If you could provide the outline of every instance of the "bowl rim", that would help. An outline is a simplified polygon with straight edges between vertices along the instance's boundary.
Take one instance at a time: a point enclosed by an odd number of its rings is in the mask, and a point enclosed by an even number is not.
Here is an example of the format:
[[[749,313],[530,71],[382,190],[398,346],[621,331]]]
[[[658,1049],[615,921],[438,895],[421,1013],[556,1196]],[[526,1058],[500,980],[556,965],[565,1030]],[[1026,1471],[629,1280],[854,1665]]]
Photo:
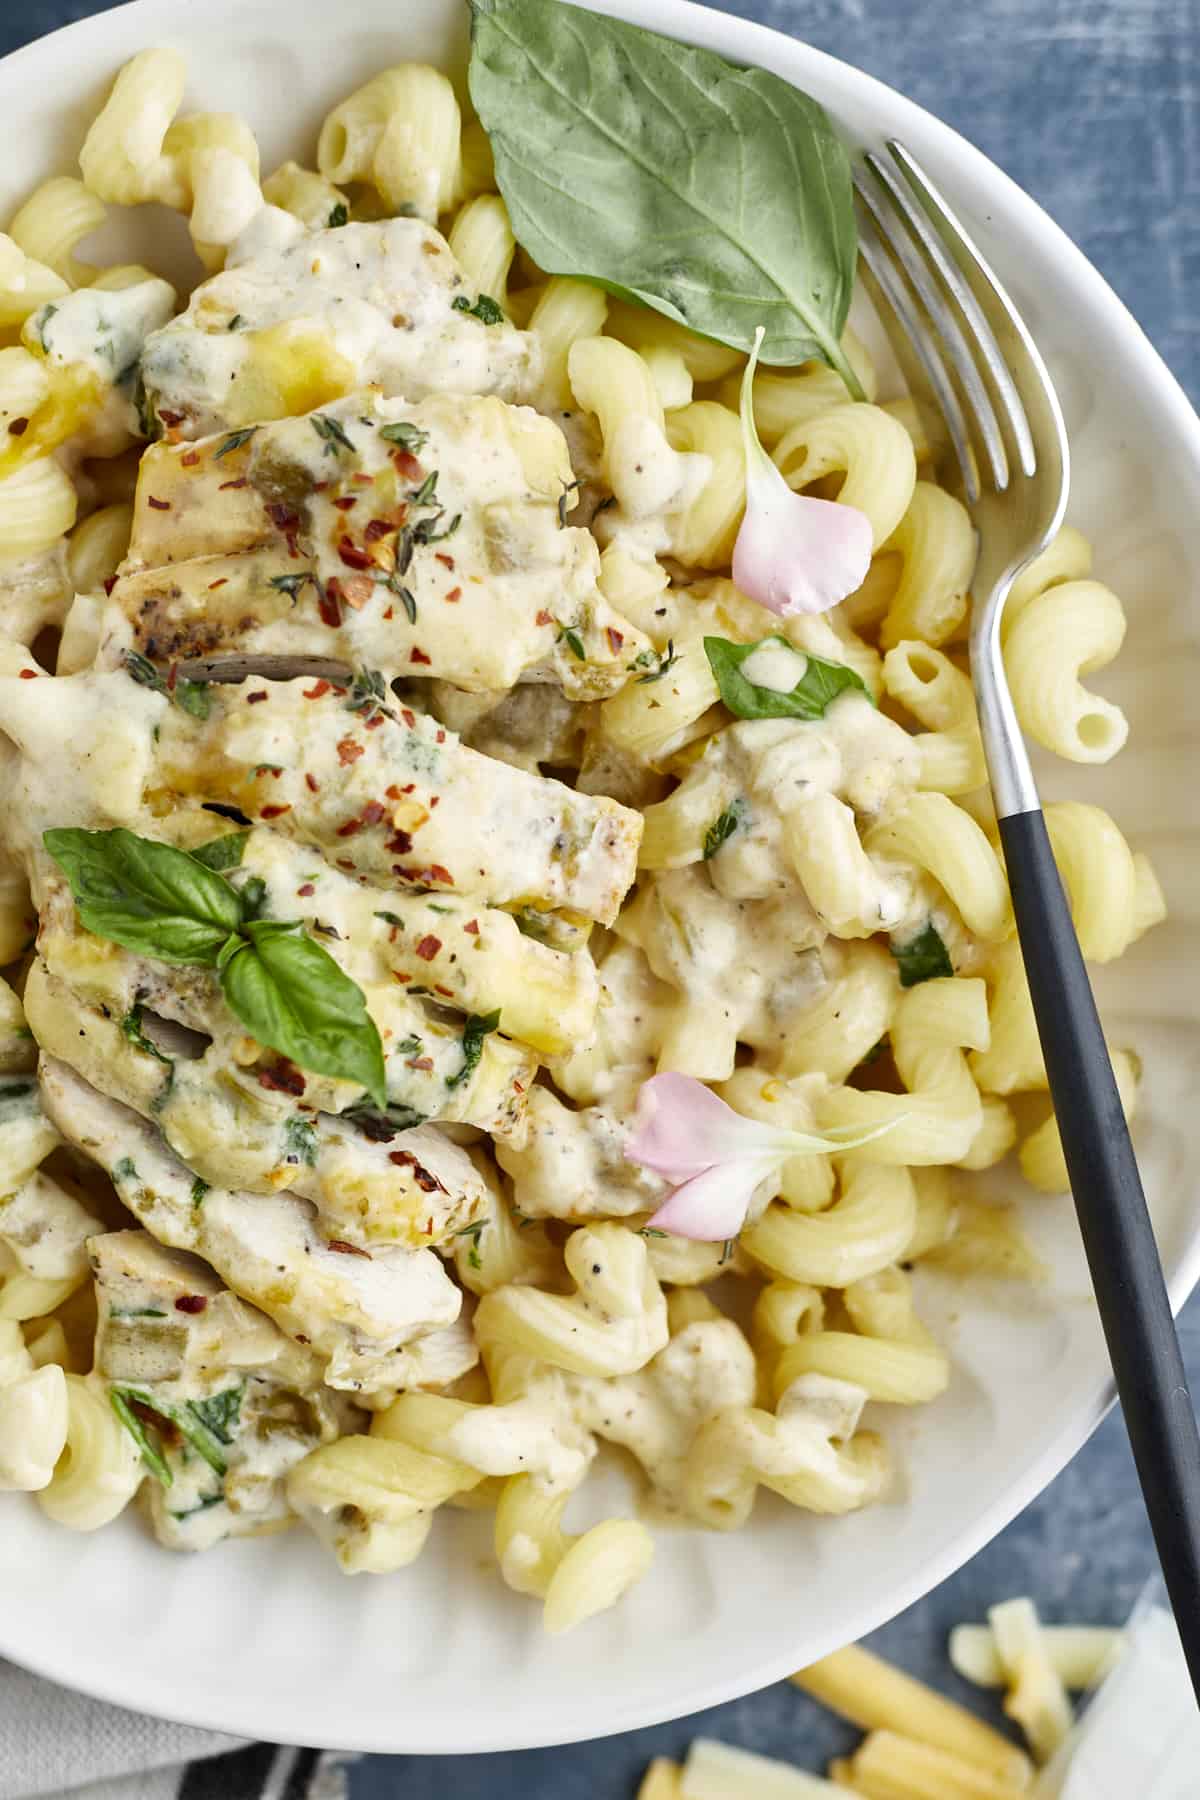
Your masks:
[[[838,90],[877,104],[894,137],[911,125],[938,184],[972,187],[1055,261],[1101,323],[1121,335],[1127,365],[1144,385],[1151,406],[1178,435],[1200,493],[1200,420],[1177,378],[1104,276],[1045,210],[988,156],[935,114],[862,69],[781,30],[690,0],[588,0],[591,9],[780,73],[779,60],[798,66],[782,76],[806,87],[808,70],[836,97],[827,103],[836,115]],[[603,1720],[582,1717],[582,1708],[556,1707],[551,1722],[534,1737],[515,1720],[507,1729],[475,1731],[467,1708],[452,1743],[422,1740],[420,1717],[400,1740],[385,1722],[326,1740],[322,1747],[338,1751],[429,1756],[491,1753],[561,1745],[611,1736],[681,1718],[760,1690],[792,1673],[796,1660],[774,1652],[757,1663],[719,1674],[690,1692],[685,1713],[664,1712],[662,1702],[607,1691]],[[1062,1422],[1058,1436],[1017,1480],[897,1581],[846,1607],[822,1654],[867,1635],[921,1599],[974,1557],[1036,1498],[1075,1456],[1116,1401],[1114,1381],[1105,1373]],[[219,1718],[204,1701],[189,1703],[186,1689],[172,1689],[170,1671],[154,1676],[149,1692],[124,1690],[120,1670],[78,1660],[69,1640],[56,1636],[52,1651],[11,1642],[0,1618],[0,1655],[36,1675],[110,1704],[204,1730],[285,1744],[313,1742],[310,1736],[270,1730],[286,1709],[251,1693],[233,1696]],[[99,23],[143,13],[160,30],[164,16],[178,15],[180,38],[187,38],[187,0],[124,0],[119,6],[72,21],[0,58],[3,71],[63,51],[70,58],[72,41],[96,33]],[[1176,1315],[1200,1280],[1200,1206],[1167,1288]],[[245,12],[274,11],[281,0],[254,0]]]

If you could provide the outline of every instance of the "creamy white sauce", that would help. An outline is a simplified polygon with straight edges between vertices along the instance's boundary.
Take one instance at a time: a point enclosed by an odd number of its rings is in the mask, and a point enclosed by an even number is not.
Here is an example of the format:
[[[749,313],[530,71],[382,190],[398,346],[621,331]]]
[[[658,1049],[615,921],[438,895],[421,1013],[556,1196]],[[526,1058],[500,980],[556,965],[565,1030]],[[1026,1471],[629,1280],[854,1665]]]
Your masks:
[[[808,666],[808,657],[777,639],[769,638],[761,642],[741,664],[740,673],[751,685],[782,694],[791,693],[804,677]]]

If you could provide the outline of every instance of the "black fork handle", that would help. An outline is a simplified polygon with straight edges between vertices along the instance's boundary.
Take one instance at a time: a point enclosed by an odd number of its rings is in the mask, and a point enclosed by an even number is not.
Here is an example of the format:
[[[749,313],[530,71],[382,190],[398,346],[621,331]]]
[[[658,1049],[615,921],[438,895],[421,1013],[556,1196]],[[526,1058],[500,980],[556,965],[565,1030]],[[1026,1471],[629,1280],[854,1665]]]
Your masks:
[[[1200,1437],[1151,1221],[1091,987],[1041,810],[1014,814],[999,821],[1013,903],[1049,1083],[1095,1295],[1150,1522],[1194,1689],[1200,1702]]]

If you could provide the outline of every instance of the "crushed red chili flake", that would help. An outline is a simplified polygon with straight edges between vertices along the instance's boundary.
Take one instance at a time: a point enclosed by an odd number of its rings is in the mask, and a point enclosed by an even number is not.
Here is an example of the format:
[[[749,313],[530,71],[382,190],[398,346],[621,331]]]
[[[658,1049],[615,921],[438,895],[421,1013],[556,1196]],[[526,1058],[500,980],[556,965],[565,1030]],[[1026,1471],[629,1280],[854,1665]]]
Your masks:
[[[343,535],[338,542],[337,549],[340,560],[353,570],[363,571],[373,567],[372,558],[364,549],[347,536]]]
[[[20,671],[20,678],[24,680],[36,679],[40,671],[26,668]]]
[[[404,983],[410,982],[413,978],[412,973],[407,971],[403,972],[396,971],[393,976],[398,982]],[[391,936],[394,941],[395,932],[394,927]]]
[[[442,947],[442,941],[431,933],[422,937],[415,947],[415,953],[421,960],[432,961]]]
[[[431,658],[418,647],[414,647],[410,653],[410,662],[414,664],[427,665],[431,664]]]
[[[465,924],[463,928],[465,934],[478,935],[480,928],[477,920],[473,919]]]
[[[268,700],[268,695],[267,690],[258,690],[246,695],[246,704],[259,703]]]
[[[455,567],[455,562],[453,556],[447,553],[441,552],[436,552],[435,555],[437,561],[449,570],[453,571]]]
[[[515,1091],[519,1093],[524,1093],[525,1089],[524,1085],[514,1079],[513,1086]]]
[[[105,580],[103,585],[105,594],[110,597],[117,583],[117,578],[115,575]]]
[[[361,819],[364,826],[372,826],[379,823],[385,815],[385,809],[382,804],[376,801],[371,801],[364,808],[361,815]]]
[[[606,627],[606,635],[609,646],[614,655],[619,652],[624,642],[623,634],[612,627]]]
[[[352,737],[348,736],[338,742],[337,747],[340,764],[344,767],[349,766],[363,756],[365,747],[358,743]]]
[[[435,795],[430,798],[429,804],[431,810],[435,809],[440,803],[440,796]]]
[[[389,1161],[398,1166],[411,1168],[417,1185],[425,1192],[443,1192],[447,1191],[438,1178],[420,1164],[412,1153],[407,1151],[389,1152]]]
[[[175,1309],[186,1314],[196,1315],[206,1311],[208,1301],[206,1296],[195,1294],[178,1295],[174,1303]]]
[[[456,603],[462,598],[462,590],[461,586],[456,586],[444,595],[444,598],[447,603]]]
[[[182,466],[189,467],[195,466],[200,460],[199,454],[194,450],[189,450],[183,454],[180,460]]]
[[[406,1066],[412,1069],[427,1072],[432,1070],[434,1066],[432,1058],[425,1056],[409,1060]]]
[[[364,533],[364,539],[368,544],[373,543],[392,532],[395,528],[389,520],[382,518],[373,518],[368,524]]]
[[[261,808],[260,817],[264,820],[270,820],[284,815],[292,809],[290,804],[272,804]]]
[[[453,990],[439,984],[435,984],[434,991],[444,997],[453,998]]]
[[[342,597],[353,610],[359,610],[370,601],[374,593],[374,584],[370,577],[360,574],[355,574],[341,581],[340,586]]]
[[[324,587],[318,589],[318,610],[321,621],[329,627],[335,629],[340,627],[342,622],[339,600],[340,600],[341,586],[339,578],[334,575]]]
[[[315,892],[315,887],[313,883],[307,882],[300,886],[297,890],[298,897],[311,897]]]
[[[416,717],[413,711],[407,708],[401,708],[401,717],[407,726],[411,729],[415,729],[416,725]],[[410,786],[404,792],[411,792],[413,787]]]
[[[214,591],[228,584],[228,578],[222,577],[209,584],[208,591]]]
[[[183,422],[184,415],[177,412],[160,409],[159,414],[160,421],[169,427],[178,426]]]
[[[288,1061],[282,1060],[278,1064],[258,1070],[257,1077],[260,1086],[268,1090],[284,1092],[297,1097],[303,1094],[306,1085],[304,1076],[296,1066]]]
[[[152,496],[147,496],[147,502],[150,507],[156,510],[171,510],[171,502]]]
[[[364,728],[369,731],[379,728],[384,723],[384,715],[381,713],[374,714],[365,721]]]
[[[435,735],[435,742],[439,745],[444,744],[446,737],[446,732],[442,729],[438,729]]]
[[[319,783],[315,777],[310,773],[306,772],[305,777],[306,785],[310,791],[315,793],[319,791]]]
[[[280,530],[286,533],[299,529],[300,517],[294,508],[284,502],[267,502],[265,509],[270,520]]]
[[[320,698],[331,691],[332,684],[321,677],[311,689],[301,691],[304,699],[315,699]]]
[[[336,835],[340,838],[347,838],[357,834],[361,828],[361,822],[357,819],[350,819],[337,829]]]
[[[248,487],[249,483],[247,478],[243,477],[241,478],[231,479],[220,484],[219,491],[239,490]],[[289,546],[291,543],[291,539],[289,539]]]
[[[357,496],[343,496],[333,500],[331,504],[340,511],[347,512],[353,509],[357,504]]]
[[[30,421],[28,417],[20,417],[11,421],[8,429],[10,434],[17,437],[23,436],[29,427]]]
[[[545,626],[553,623],[553,617],[549,612],[543,609],[538,612],[535,619],[535,623],[540,626]]]
[[[355,471],[351,478],[356,485],[365,486],[370,486],[374,485],[375,477],[362,471]]]
[[[407,854],[412,851],[413,843],[412,834],[398,829],[385,845],[385,850],[392,854]]]
[[[443,866],[434,864],[424,868],[405,868],[400,865],[393,865],[392,872],[402,879],[421,885],[429,885],[435,883],[451,887],[455,886],[453,878]]]
[[[390,622],[394,617],[394,609],[390,604],[383,615],[384,622]]]
[[[425,470],[418,458],[411,452],[403,448],[399,448],[393,451],[391,459],[398,473],[408,481],[419,485],[425,477]]]
[[[178,664],[172,663],[169,667],[166,684],[168,692],[173,694],[177,685],[178,673]]]
[[[364,1248],[354,1245],[344,1240],[333,1239],[328,1241],[327,1248],[333,1252],[355,1256],[368,1260],[372,1260],[370,1253]]]
[[[354,864],[351,859],[340,858],[336,860],[336,866],[347,871],[354,871]]]

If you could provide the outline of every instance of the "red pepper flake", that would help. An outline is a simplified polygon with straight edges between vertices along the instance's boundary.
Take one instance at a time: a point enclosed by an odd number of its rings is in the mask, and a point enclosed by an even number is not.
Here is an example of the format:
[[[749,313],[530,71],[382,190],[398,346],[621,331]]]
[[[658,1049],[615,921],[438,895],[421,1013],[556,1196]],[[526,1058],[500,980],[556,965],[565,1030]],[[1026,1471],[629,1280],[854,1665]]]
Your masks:
[[[183,421],[185,415],[177,412],[160,409],[159,414],[160,421],[169,427],[179,426]]]
[[[298,897],[311,897],[315,892],[315,887],[313,883],[309,882],[300,886],[297,891]]]
[[[615,656],[619,652],[624,642],[623,633],[611,627],[606,627],[606,635],[610,649]]]
[[[30,680],[38,677],[39,671],[27,668],[23,668],[20,672],[20,678],[24,680]]]
[[[348,736],[338,742],[337,747],[340,765],[344,767],[350,766],[364,754],[364,747]]]
[[[331,504],[340,511],[347,512],[353,509],[357,504],[357,496],[343,496],[333,500]]]
[[[8,429],[10,434],[16,437],[22,437],[28,428],[30,423],[29,417],[20,417],[11,421]]]
[[[368,731],[374,730],[380,727],[384,721],[384,715],[381,713],[375,713],[364,722],[364,729]]]
[[[409,1060],[406,1066],[412,1069],[427,1072],[432,1070],[434,1066],[432,1058],[425,1056]]]
[[[426,1222],[425,1231],[427,1235],[432,1235],[433,1231],[433,1221],[432,1217],[429,1217]]]
[[[340,628],[342,621],[340,606],[341,585],[338,577],[334,576],[323,587],[318,589],[318,610],[322,623],[333,629]]]
[[[318,699],[331,691],[332,684],[327,680],[321,677],[311,689],[302,691],[302,697],[306,699]]]
[[[336,835],[340,838],[347,838],[357,834],[361,828],[361,822],[353,817],[337,829]]]
[[[407,1151],[389,1152],[389,1161],[398,1166],[411,1168],[417,1185],[425,1192],[443,1192],[447,1191],[438,1178],[420,1164],[412,1153]]]
[[[355,471],[351,478],[356,485],[365,486],[370,486],[374,485],[375,477],[362,471]]]
[[[524,1093],[525,1089],[524,1085],[514,1079],[513,1086],[515,1091],[519,1093]]]
[[[289,533],[298,529],[300,524],[300,516],[294,508],[284,502],[271,502],[266,504],[265,509],[270,520],[281,532]]]
[[[385,809],[382,804],[376,801],[371,801],[364,808],[361,815],[361,819],[364,826],[372,826],[378,824],[385,815]]]
[[[545,626],[553,623],[553,618],[551,614],[543,609],[538,612],[536,616],[535,623],[540,626]]]
[[[420,485],[425,476],[424,467],[413,453],[403,448],[398,448],[392,452],[391,460],[398,473],[407,480],[415,485]]]
[[[394,978],[401,984],[409,982],[413,979],[412,972],[394,972]],[[390,936],[394,941],[395,933],[395,929],[393,926]]]
[[[398,829],[392,838],[387,841],[385,848],[388,853],[395,854],[407,854],[411,852],[413,845],[412,834]]]
[[[393,532],[395,528],[389,520],[382,518],[373,518],[368,524],[364,533],[364,539],[368,544],[373,543]]]
[[[453,998],[453,990],[439,984],[435,984],[434,991],[445,997]]]
[[[292,810],[290,804],[272,804],[261,808],[260,817],[264,820],[270,820],[284,815]]]
[[[363,548],[355,544],[350,537],[343,535],[338,542],[337,549],[340,560],[351,569],[362,571],[373,567],[373,560]]]
[[[340,589],[342,597],[353,610],[359,610],[370,601],[375,591],[374,582],[366,575],[356,574],[340,581]]]
[[[433,935],[426,935],[415,945],[415,954],[421,959],[427,962],[432,961],[443,947],[440,939]]]
[[[110,597],[117,583],[117,578],[115,575],[105,580],[103,585],[106,596]]]
[[[297,1098],[305,1092],[305,1079],[300,1070],[291,1062],[284,1060],[274,1066],[260,1069],[257,1073],[258,1084],[267,1090],[285,1092]]]
[[[444,598],[447,603],[456,603],[462,598],[462,590],[461,586],[456,586],[444,595]]]
[[[171,510],[171,502],[152,496],[148,496],[148,505],[155,510]]]
[[[206,1296],[195,1294],[186,1294],[176,1297],[174,1304],[175,1310],[187,1314],[196,1315],[202,1313],[206,1310],[208,1301]]]
[[[446,732],[442,729],[438,729],[435,735],[435,742],[439,745],[444,744],[446,737]]]
[[[440,552],[436,552],[435,555],[437,561],[449,570],[453,571],[455,567],[455,562],[453,556],[448,553]]]
[[[214,591],[228,584],[228,578],[222,577],[209,584],[208,591]]]
[[[394,609],[390,604],[382,616],[385,622],[390,622],[394,617]]]
[[[472,919],[463,926],[464,933],[472,935],[479,935],[480,928],[477,919]]]
[[[336,866],[344,870],[353,872],[354,868],[354,862],[350,859],[340,858],[336,860]]]
[[[247,704],[259,703],[268,700],[268,694],[266,690],[258,690],[247,695],[246,700]]]
[[[414,712],[407,708],[401,708],[401,717],[407,726],[411,729],[415,729],[416,725],[416,718]],[[402,791],[409,792],[413,791],[411,784]]]
[[[172,663],[169,668],[166,681],[166,685],[168,693],[173,694],[176,688],[178,676],[178,664]]]
[[[427,665],[431,665],[431,658],[418,647],[413,647],[410,653],[410,662],[414,664]]]
[[[249,486],[249,480],[245,477],[232,479],[220,484],[219,491],[224,491],[244,489]],[[289,546],[291,541],[289,538]]]
[[[314,793],[319,792],[319,784],[316,778],[310,773],[306,771],[305,778],[306,785],[310,791]]]
[[[364,1248],[354,1245],[344,1240],[333,1239],[328,1241],[327,1247],[330,1251],[342,1254],[354,1256],[368,1260],[372,1260],[370,1253]]]
[[[194,450],[189,450],[183,454],[180,460],[182,466],[189,467],[197,465],[200,460],[199,454]]]
[[[435,883],[450,887],[454,886],[453,876],[441,865],[431,865],[426,868],[406,868],[397,864],[392,866],[392,872],[398,877],[407,881],[426,886]]]
[[[435,809],[440,803],[440,796],[435,795],[430,798],[429,805],[431,810]]]

